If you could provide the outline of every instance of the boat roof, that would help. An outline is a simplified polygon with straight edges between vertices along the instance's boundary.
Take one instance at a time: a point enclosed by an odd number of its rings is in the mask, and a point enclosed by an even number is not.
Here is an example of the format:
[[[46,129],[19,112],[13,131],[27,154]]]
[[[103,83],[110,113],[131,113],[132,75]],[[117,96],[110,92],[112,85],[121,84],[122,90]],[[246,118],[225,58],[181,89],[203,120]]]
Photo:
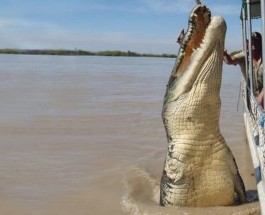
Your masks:
[[[260,0],[242,0],[241,16],[240,17],[241,19],[245,18],[243,19],[248,19],[247,14],[247,10],[246,12],[247,8],[246,5],[249,4],[250,6],[250,11],[251,17],[249,18],[254,19],[256,19],[261,17],[261,9]],[[243,14],[245,14],[245,17],[243,17]],[[242,12],[245,11],[245,13]]]

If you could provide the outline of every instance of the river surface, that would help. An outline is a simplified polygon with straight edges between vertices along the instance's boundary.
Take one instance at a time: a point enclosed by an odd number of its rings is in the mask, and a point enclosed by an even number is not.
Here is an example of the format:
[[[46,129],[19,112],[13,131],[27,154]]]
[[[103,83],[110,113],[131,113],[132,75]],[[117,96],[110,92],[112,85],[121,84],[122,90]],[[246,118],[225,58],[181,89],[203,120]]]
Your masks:
[[[0,55],[0,95],[1,99],[0,112],[0,215],[93,215],[144,214],[149,215],[162,214],[197,215],[213,214],[217,215],[236,214],[259,214],[259,202],[241,206],[200,208],[164,208],[157,205],[158,188],[167,148],[166,136],[161,118],[161,110],[165,87],[176,59],[158,58],[94,57],[11,55]],[[246,140],[242,115],[243,108],[238,103],[241,74],[237,66],[224,66],[221,94],[222,102],[222,110],[220,123],[222,132],[236,159],[247,190],[255,190],[256,188],[252,165]]]

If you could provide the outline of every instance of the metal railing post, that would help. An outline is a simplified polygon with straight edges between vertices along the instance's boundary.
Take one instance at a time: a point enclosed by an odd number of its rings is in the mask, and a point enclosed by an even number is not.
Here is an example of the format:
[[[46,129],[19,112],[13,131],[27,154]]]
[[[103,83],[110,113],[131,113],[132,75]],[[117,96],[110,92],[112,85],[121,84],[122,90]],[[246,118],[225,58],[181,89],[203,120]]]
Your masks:
[[[248,68],[250,80],[250,87],[251,95],[254,95],[253,82],[253,74],[252,57],[252,42],[251,38],[252,28],[251,15],[250,4],[250,0],[248,0],[246,1],[247,11],[247,22],[249,31],[247,32],[248,34],[249,42],[248,47],[249,59]]]
[[[265,10],[265,5],[264,0],[259,1],[261,2],[261,17],[262,21],[261,30],[262,31],[261,34],[263,35],[262,38],[262,57],[263,73],[263,88],[264,90],[265,80],[265,70],[264,66],[265,58],[265,54],[263,53],[265,49],[265,35],[264,37],[265,33],[265,16],[264,18]],[[263,101],[263,107],[265,107],[265,94],[264,92]]]
[[[243,49],[245,53],[245,71],[244,71],[246,75],[245,77],[245,81],[246,81],[248,87],[249,79],[249,75],[250,77],[248,70],[249,65],[248,60],[248,54],[247,49],[248,49],[247,45],[249,44],[246,43],[247,39],[246,22],[246,17],[245,10],[242,10],[242,31],[243,45]]]

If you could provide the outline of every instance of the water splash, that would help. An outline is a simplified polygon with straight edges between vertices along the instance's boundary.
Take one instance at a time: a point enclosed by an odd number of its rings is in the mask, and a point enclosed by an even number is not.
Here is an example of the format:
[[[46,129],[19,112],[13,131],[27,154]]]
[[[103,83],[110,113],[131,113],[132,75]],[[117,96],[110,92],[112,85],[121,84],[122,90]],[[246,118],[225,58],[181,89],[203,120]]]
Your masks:
[[[256,215],[260,214],[260,209],[259,202],[251,203],[238,206],[226,206],[228,207],[221,206],[200,208],[176,207],[163,207],[159,206],[159,200],[160,188],[159,179],[154,177],[148,172],[144,169],[138,166],[134,166],[126,173],[124,182],[127,190],[127,193],[123,196],[121,201],[121,205],[123,212],[132,215],[184,215],[208,215],[212,214],[219,215]]]

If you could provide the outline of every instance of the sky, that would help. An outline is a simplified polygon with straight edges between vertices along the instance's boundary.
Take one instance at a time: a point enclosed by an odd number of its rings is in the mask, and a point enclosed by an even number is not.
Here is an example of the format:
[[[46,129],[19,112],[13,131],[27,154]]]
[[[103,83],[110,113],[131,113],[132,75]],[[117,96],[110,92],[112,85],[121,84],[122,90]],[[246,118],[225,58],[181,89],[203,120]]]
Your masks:
[[[182,29],[187,29],[187,25],[189,14],[192,9],[195,5],[195,0],[1,0],[0,15],[0,48],[37,49],[80,49],[90,51],[115,50],[128,51],[128,50],[140,53],[169,54],[176,54],[179,47],[175,40]],[[227,30],[225,46],[229,51],[240,50],[242,45],[240,16],[241,0],[200,0],[211,10],[212,16],[223,16],[227,24]]]

